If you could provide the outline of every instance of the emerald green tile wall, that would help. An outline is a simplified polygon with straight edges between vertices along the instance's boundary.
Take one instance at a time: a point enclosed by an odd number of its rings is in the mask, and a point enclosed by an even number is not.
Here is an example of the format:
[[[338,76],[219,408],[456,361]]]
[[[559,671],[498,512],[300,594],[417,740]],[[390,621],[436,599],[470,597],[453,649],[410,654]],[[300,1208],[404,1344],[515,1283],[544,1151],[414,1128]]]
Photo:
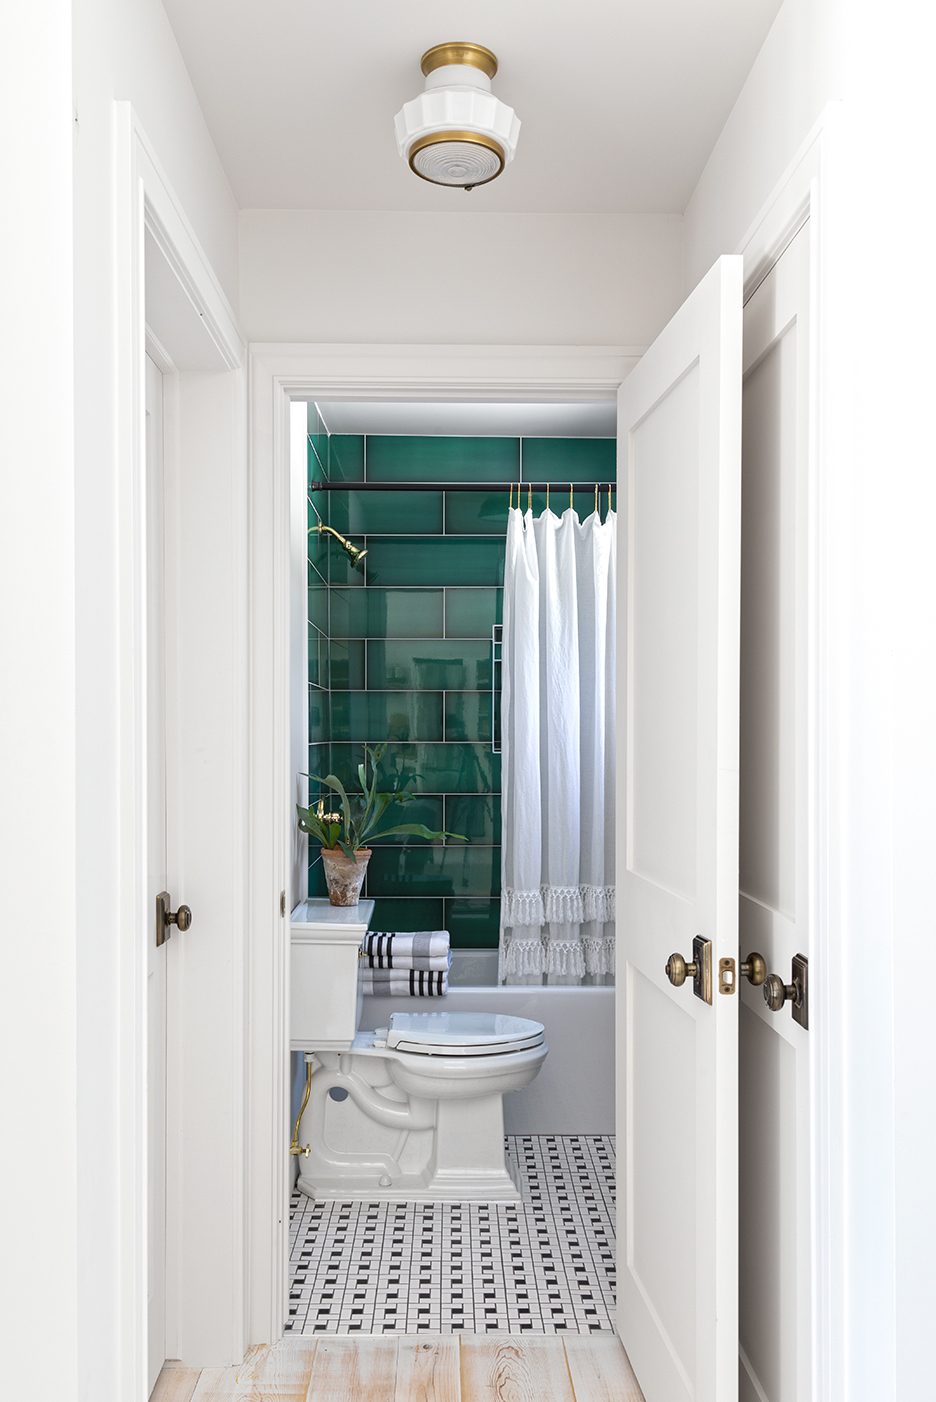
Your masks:
[[[354,789],[364,744],[386,744],[380,777],[390,785],[412,774],[415,799],[389,808],[386,823],[415,822],[467,836],[468,843],[391,837],[374,846],[364,893],[375,900],[375,930],[449,929],[455,947],[497,947],[501,857],[501,760],[492,747],[499,707],[499,678],[492,665],[492,628],[501,622],[507,499],[503,491],[465,492],[450,488],[451,483],[530,480],[554,483],[548,505],[559,513],[568,507],[568,483],[574,483],[574,504],[582,519],[594,509],[594,484],[615,480],[614,440],[330,435],[314,406],[309,406],[309,476],[340,482],[421,482],[433,487],[419,492],[332,490],[315,498],[309,522],[322,518],[367,550],[363,571],[352,570],[335,543],[312,538],[309,561],[310,773],[333,772]],[[321,864],[315,852],[310,855],[309,894],[325,894]],[[536,512],[546,508],[545,492],[532,495]]]

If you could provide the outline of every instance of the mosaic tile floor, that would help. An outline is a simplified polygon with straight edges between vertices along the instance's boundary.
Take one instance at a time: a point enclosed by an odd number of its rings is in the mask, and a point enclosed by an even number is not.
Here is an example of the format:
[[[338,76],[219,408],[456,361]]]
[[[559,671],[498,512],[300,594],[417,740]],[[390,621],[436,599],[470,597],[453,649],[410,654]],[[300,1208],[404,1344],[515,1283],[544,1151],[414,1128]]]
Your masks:
[[[517,1205],[315,1202],[297,1191],[291,1201],[288,1333],[377,1334],[389,1332],[554,1334],[611,1330],[615,1295],[615,1156],[612,1136],[508,1136],[508,1153],[524,1199]]]

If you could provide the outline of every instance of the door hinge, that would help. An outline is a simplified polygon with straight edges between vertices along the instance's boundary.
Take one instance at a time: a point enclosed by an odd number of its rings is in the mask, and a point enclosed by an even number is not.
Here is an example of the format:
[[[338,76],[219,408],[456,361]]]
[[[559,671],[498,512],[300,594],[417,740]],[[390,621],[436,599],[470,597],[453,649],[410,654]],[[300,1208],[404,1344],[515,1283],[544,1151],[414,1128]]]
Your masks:
[[[736,964],[734,958],[726,957],[719,960],[718,990],[721,995],[732,995],[736,990]]]
[[[284,889],[280,895],[280,911],[281,917],[285,917],[286,913],[286,893]]]

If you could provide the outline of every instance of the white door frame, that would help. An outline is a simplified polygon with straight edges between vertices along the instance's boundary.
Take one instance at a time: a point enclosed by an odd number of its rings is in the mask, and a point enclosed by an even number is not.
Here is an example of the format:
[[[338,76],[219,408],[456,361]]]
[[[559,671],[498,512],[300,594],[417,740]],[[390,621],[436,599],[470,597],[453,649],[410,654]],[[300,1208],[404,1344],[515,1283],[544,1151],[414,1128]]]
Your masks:
[[[250,1068],[248,1169],[249,1343],[272,1343],[282,1336],[286,1312],[289,1110],[288,923],[281,913],[281,892],[288,910],[301,893],[290,890],[293,814],[290,778],[290,402],[295,399],[369,399],[562,402],[614,399],[620,383],[639,358],[640,348],[600,348],[371,345],[254,345],[250,356],[251,408],[251,663],[250,962],[248,978],[252,994],[248,1055]]]
[[[166,476],[179,461],[178,413],[179,381],[172,345],[159,344],[146,331],[144,243],[148,234],[178,286],[182,306],[190,306],[214,350],[214,369],[233,371],[242,363],[244,350],[234,317],[207,259],[128,101],[115,105],[116,297],[117,460],[120,466],[116,494],[119,552],[115,582],[119,611],[120,748],[119,801],[121,820],[120,884],[115,897],[122,937],[116,1015],[120,1053],[119,1079],[118,1258],[120,1318],[112,1321],[120,1394],[130,1402],[145,1402],[147,1395],[147,1241],[146,1204],[147,1087],[146,964],[143,935],[153,924],[152,897],[146,882],[146,518],[145,389],[144,356],[148,348],[164,372]],[[182,1262],[182,1245],[172,1241],[173,1213],[167,1216],[168,1257]],[[173,1203],[173,1156],[167,1162],[167,1208]],[[167,1138],[173,1140],[172,1103],[167,1112]],[[168,1312],[172,1305],[171,1284],[167,1278]]]

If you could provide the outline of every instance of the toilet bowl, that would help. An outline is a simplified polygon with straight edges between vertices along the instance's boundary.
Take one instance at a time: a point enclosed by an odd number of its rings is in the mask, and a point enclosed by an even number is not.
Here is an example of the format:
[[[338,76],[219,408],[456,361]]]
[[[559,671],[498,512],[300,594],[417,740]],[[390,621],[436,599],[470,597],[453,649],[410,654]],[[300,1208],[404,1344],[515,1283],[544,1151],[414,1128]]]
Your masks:
[[[403,1201],[520,1201],[520,1195],[507,1167],[504,1145],[503,1094],[525,1088],[539,1072],[548,1052],[541,1023],[501,1014],[430,1012],[392,1014],[388,1028],[358,1033],[348,1051],[307,1051],[306,1060],[312,1067],[309,1100],[300,1124],[300,1189],[311,1197]]]

